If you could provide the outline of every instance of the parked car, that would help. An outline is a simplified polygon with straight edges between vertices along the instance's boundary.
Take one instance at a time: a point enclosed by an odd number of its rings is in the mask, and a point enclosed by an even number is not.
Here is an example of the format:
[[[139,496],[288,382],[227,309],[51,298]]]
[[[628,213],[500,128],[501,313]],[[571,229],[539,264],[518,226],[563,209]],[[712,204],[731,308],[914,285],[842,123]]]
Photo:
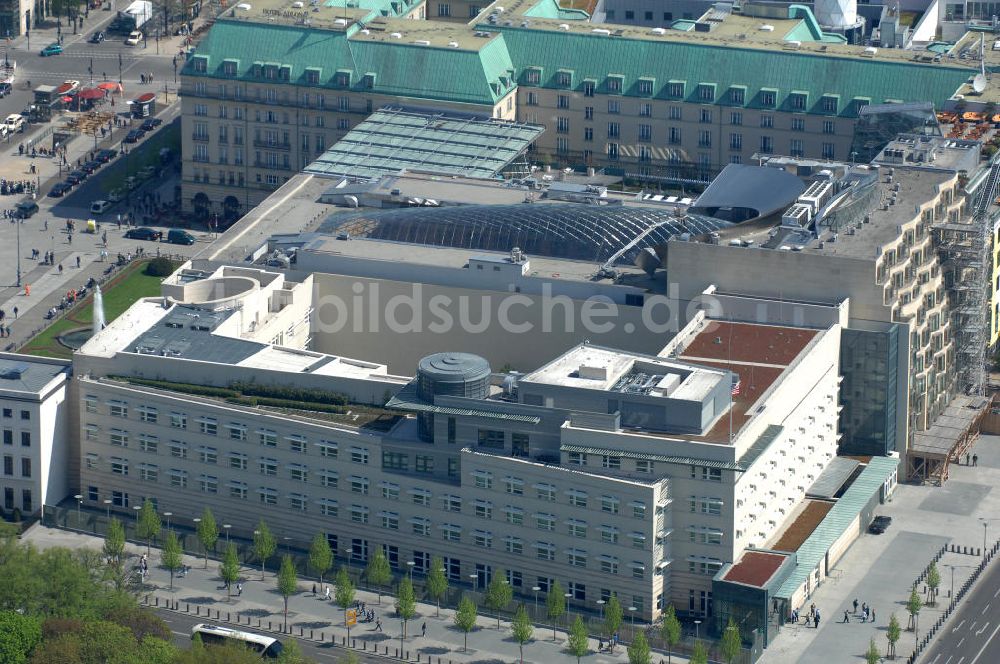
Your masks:
[[[72,185],[66,182],[59,182],[53,185],[48,194],[49,197],[62,197],[72,189]]]
[[[155,241],[159,241],[162,237],[162,232],[154,229],[143,227],[129,229],[125,234],[125,238]]]
[[[137,30],[130,32],[124,43],[129,46],[137,46],[143,39],[143,33]]]
[[[110,149],[100,149],[95,156],[95,160],[99,161],[102,163],[106,163],[116,157],[118,153],[116,150]]]
[[[106,200],[97,200],[92,202],[90,210],[92,214],[102,214],[112,207],[112,203]]]
[[[196,242],[196,238],[190,233],[184,230],[178,229],[170,229],[167,235],[167,242],[173,244],[192,245]]]
[[[146,118],[141,125],[141,129],[147,132],[151,132],[163,122],[156,118]]]
[[[0,82],[0,98],[4,97],[11,93],[13,88],[11,82]]]
[[[79,171],[73,171],[66,176],[65,182],[71,186],[75,186],[83,181],[84,177],[81,177],[83,173]]]
[[[101,161],[93,160],[85,163],[81,166],[81,170],[82,170],[88,174],[92,174],[98,170],[102,165]]]
[[[890,525],[892,520],[891,517],[885,516],[876,516],[870,525],[869,524],[868,532],[872,534],[882,534],[887,530]]]
[[[86,172],[81,169],[70,171],[69,175],[75,178],[80,182],[84,181],[88,175]]]
[[[61,45],[57,43],[52,43],[43,48],[40,52],[40,56],[44,57],[56,55],[63,53],[63,49]]]
[[[133,129],[128,132],[123,142],[130,143],[136,143],[145,135],[145,131],[141,129]]]
[[[102,31],[97,31],[92,34],[88,42],[95,44],[99,44],[105,41],[105,33]]]
[[[29,218],[38,212],[39,208],[35,201],[31,200],[20,201],[16,206],[16,215],[20,218],[25,219]]]

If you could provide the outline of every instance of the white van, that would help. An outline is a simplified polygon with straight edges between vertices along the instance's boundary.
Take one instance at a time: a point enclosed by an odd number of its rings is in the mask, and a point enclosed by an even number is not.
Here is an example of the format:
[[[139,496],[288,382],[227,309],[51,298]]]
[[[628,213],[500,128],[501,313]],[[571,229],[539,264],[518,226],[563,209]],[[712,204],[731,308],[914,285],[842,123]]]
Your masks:
[[[4,123],[8,133],[14,133],[22,130],[26,123],[25,118],[19,114],[9,114]]]
[[[106,200],[96,200],[98,201],[93,201],[90,210],[92,214],[102,214],[112,207],[112,203]]]

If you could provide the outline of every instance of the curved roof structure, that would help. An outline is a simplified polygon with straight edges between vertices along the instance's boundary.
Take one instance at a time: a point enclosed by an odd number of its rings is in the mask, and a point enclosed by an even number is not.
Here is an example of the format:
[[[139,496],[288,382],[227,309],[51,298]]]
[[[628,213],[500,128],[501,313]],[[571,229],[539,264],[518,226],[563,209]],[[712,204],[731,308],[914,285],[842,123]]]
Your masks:
[[[517,246],[529,255],[579,260],[633,264],[641,250],[664,244],[673,236],[685,233],[702,234],[730,226],[728,222],[712,219],[677,218],[670,210],[628,206],[604,206],[577,204],[537,204],[479,205],[377,209],[330,216],[320,227],[318,231],[333,234],[347,231],[352,236],[414,244],[506,252]]]
[[[692,214],[698,214],[735,223],[739,223],[767,216],[784,210],[806,189],[806,185],[798,176],[778,168],[739,164],[728,164],[689,209]]]

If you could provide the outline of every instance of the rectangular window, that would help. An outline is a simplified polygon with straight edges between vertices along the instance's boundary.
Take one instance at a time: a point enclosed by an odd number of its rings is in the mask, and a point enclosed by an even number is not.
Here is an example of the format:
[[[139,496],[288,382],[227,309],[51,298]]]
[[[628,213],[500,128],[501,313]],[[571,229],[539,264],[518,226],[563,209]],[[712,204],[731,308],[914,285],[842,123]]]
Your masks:
[[[145,434],[139,434],[139,442],[140,450],[147,453],[156,454],[158,451],[158,437],[153,435]]]
[[[668,133],[668,142],[671,144],[679,144],[682,142],[681,129],[676,127],[670,127]]]
[[[171,488],[187,488],[187,472],[179,469],[171,469],[169,472],[169,480]]]
[[[296,464],[289,465],[289,476],[292,481],[303,483],[308,483],[308,467]]]
[[[207,475],[199,475],[199,486],[201,491],[206,493],[215,494],[218,492],[218,477]]]
[[[690,475],[691,479],[698,479],[708,481],[722,481],[722,470],[718,468],[713,468],[702,466],[691,466]]]
[[[13,456],[5,455],[4,458],[4,474],[8,476],[13,476],[14,460]]]
[[[229,462],[229,467],[240,470],[246,470],[248,466],[248,456],[245,454],[237,452],[231,452],[228,454]]]
[[[231,423],[227,425],[230,439],[237,440],[247,440],[247,427],[237,423]]]
[[[492,489],[493,483],[492,473],[481,471],[473,471],[474,483],[477,488]]]
[[[608,574],[618,574],[618,558],[605,556],[600,558],[600,572]]]
[[[602,468],[613,469],[617,470],[621,468],[621,457],[612,455],[602,455]]]
[[[382,456],[382,465],[383,469],[392,470],[400,470],[404,471],[408,470],[409,455],[404,453],[383,451]]]
[[[639,104],[639,117],[652,117],[652,104],[643,102]]]
[[[791,94],[789,99],[791,108],[794,110],[799,111],[805,110],[807,101],[806,94],[796,93]]]
[[[654,462],[650,460],[636,460],[635,464],[636,466],[636,472],[641,473],[650,473],[654,472]]]
[[[321,486],[334,489],[338,488],[339,482],[339,477],[337,472],[326,469],[318,472]]]
[[[524,482],[522,479],[508,476],[504,478],[505,492],[512,495],[523,495]]]
[[[575,507],[586,508],[588,503],[588,493],[577,490],[571,490],[567,492],[569,504]]]
[[[416,488],[409,491],[412,497],[412,502],[417,505],[428,507],[430,506],[430,500],[432,496],[431,492],[423,489]]]
[[[488,519],[492,519],[493,507],[491,502],[479,500],[475,502],[474,506],[475,514],[478,518]]]
[[[444,510],[452,512],[461,512],[462,505],[462,501],[461,497],[452,495],[446,495],[442,497]]]
[[[684,95],[684,90],[685,84],[682,82],[670,82],[667,86],[667,93],[669,97],[678,98],[682,98]]]
[[[111,429],[109,433],[109,441],[111,445],[123,447],[128,447],[129,436],[128,432],[120,429]]]
[[[652,126],[648,124],[640,124],[638,127],[638,141],[648,142],[652,140]]]
[[[272,448],[277,447],[277,432],[269,429],[262,429],[257,432],[258,436],[259,444],[263,446]]]
[[[381,527],[386,529],[395,530],[399,530],[399,514],[395,512],[381,512],[380,515],[381,523]]]
[[[369,479],[357,476],[351,476],[350,481],[350,491],[354,493],[365,495],[369,494]]]
[[[88,413],[97,413],[98,409],[98,398],[93,395],[88,395],[84,397],[85,411]],[[11,416],[6,414],[10,412],[9,409],[5,409],[5,418]]]
[[[505,432],[501,430],[497,430],[479,429],[478,434],[478,443],[480,447],[499,449],[503,449],[505,442]]]
[[[762,114],[760,117],[760,128],[773,128],[773,123],[774,117],[769,114]]]
[[[237,482],[230,482],[229,487],[229,497],[247,501],[248,493],[248,488],[245,483]]]
[[[620,502],[618,498],[613,496],[605,495],[601,499],[601,508],[603,512],[614,514],[619,514]]]
[[[654,82],[648,79],[639,79],[637,85],[638,90],[638,94],[643,95],[652,95]]]
[[[535,484],[536,492],[536,496],[539,500],[543,500],[551,502],[555,501],[556,497],[556,486],[549,484]]]
[[[543,514],[535,514],[535,525],[539,530],[550,531],[555,531],[556,516],[549,514]]]
[[[587,465],[587,456],[585,453],[577,452],[568,452],[567,455],[567,463],[571,465],[578,465],[583,466]]]
[[[306,512],[308,508],[308,497],[303,494],[293,493],[289,495],[289,507],[294,510],[302,512]]]
[[[596,83],[593,81],[584,81],[584,97],[593,97],[595,93]]]
[[[278,492],[273,489],[265,487],[261,487],[258,491],[260,503],[269,506],[276,506],[278,501]]]
[[[351,449],[351,460],[353,463],[364,464],[368,464],[369,460],[369,453],[367,448],[353,447]]]
[[[572,520],[567,523],[567,531],[570,536],[580,538],[587,538],[587,526],[586,522],[576,520]]]
[[[187,415],[182,413],[176,412],[171,412],[170,417],[170,425],[172,428],[185,429],[187,428]]]
[[[443,538],[448,541],[458,542],[461,541],[461,527],[450,524],[445,524],[442,526]]]
[[[700,109],[699,122],[704,124],[707,123],[712,123],[712,111],[708,109]]]
[[[399,500],[400,488],[398,484],[384,482],[380,484],[382,498],[389,500]]]
[[[645,519],[647,511],[645,503],[641,501],[634,501],[630,503],[632,510],[632,514],[633,518],[640,519]]]
[[[618,544],[619,540],[619,532],[617,528],[609,525],[602,525],[600,528],[602,542],[609,544]]]
[[[291,452],[303,454],[307,452],[307,440],[301,436],[291,435],[285,437],[289,444],[289,449]]]
[[[558,95],[557,100],[557,107],[561,109],[570,109],[570,101],[568,95]]]
[[[316,443],[316,447],[321,457],[330,458],[337,458],[338,454],[338,448],[337,444],[329,441],[322,440]]]
[[[616,99],[611,99],[613,100],[608,100],[608,114],[620,114],[620,101]]]
[[[117,401],[108,401],[109,415],[116,417],[124,418],[128,418],[128,407],[125,402]]]
[[[138,409],[140,421],[153,424],[157,423],[158,416],[158,412],[156,408],[145,406],[140,406]]]
[[[550,543],[542,542],[536,542],[535,546],[536,552],[536,557],[541,560],[548,561],[555,561],[555,546]]]
[[[201,446],[198,451],[199,457],[199,461],[206,464],[216,464],[217,462],[218,453],[217,448],[205,446]]]
[[[492,548],[492,533],[488,531],[475,530],[474,533],[474,544],[479,547],[488,548]]]
[[[273,477],[277,476],[277,471],[278,463],[276,459],[268,458],[261,458],[259,462],[259,470],[260,474]]]
[[[504,508],[506,522],[515,525],[523,525],[524,519],[524,512],[521,508],[509,505]]]
[[[333,517],[337,517],[339,512],[338,508],[338,504],[336,501],[328,499],[320,499],[318,502],[320,514],[324,516]]]
[[[419,473],[426,473],[433,474],[435,467],[434,458],[426,455],[415,455],[415,471]]]
[[[765,107],[774,107],[776,104],[776,92],[772,91],[761,91],[761,105]]]
[[[31,478],[32,474],[32,462],[31,458],[21,457],[21,477],[26,478]],[[127,475],[127,461],[125,461],[124,466],[125,472],[119,474]]]
[[[586,568],[587,564],[587,553],[576,549],[567,551],[567,562],[570,566]]]
[[[116,457],[111,457],[110,467],[111,473],[128,476],[128,460]]]
[[[715,86],[708,84],[702,84],[698,86],[698,96],[700,101],[705,102],[713,102],[715,98]]]
[[[835,159],[835,147],[833,143],[822,143],[821,150],[821,154],[822,158],[831,160]]]
[[[523,555],[523,542],[520,538],[508,536],[504,540],[504,547],[506,552],[515,555]]]

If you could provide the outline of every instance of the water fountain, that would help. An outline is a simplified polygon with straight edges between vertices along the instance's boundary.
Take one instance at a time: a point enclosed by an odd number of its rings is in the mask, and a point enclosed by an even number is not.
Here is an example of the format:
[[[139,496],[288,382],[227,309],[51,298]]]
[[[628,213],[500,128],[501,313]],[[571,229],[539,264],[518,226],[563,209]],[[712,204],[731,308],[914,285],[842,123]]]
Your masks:
[[[106,322],[103,301],[103,294],[99,285],[96,285],[93,300],[93,325],[92,329],[95,333],[101,331],[106,326]]]

